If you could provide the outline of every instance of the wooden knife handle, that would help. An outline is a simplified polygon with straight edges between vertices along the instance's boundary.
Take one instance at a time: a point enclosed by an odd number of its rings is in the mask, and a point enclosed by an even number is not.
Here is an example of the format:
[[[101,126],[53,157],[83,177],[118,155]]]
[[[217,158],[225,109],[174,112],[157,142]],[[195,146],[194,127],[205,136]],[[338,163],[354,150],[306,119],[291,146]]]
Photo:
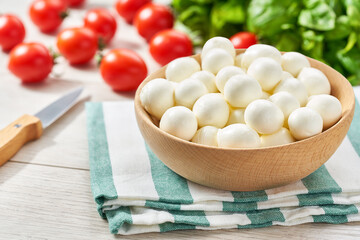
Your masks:
[[[42,135],[42,125],[40,119],[34,116],[28,115],[24,115],[0,131],[0,166],[6,162],[14,155],[18,152],[23,145],[29,141],[37,139]]]

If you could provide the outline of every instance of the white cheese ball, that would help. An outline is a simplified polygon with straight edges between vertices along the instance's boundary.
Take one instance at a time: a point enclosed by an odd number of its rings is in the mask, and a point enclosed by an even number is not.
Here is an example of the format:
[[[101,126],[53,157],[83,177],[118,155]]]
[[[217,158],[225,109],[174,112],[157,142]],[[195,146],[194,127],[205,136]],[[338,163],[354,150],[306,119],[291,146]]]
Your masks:
[[[245,73],[241,68],[234,66],[228,66],[223,68],[217,73],[216,78],[216,85],[219,91],[223,93],[226,82],[233,76],[241,74],[245,74]]]
[[[271,134],[279,130],[283,126],[284,120],[284,115],[280,108],[273,103],[267,100],[259,99],[250,103],[245,110],[244,117],[246,124],[257,131],[258,133],[263,134]]]
[[[204,84],[200,81],[196,79],[192,78],[188,78],[179,83],[175,89],[175,101],[176,105],[183,106],[188,107],[186,108],[192,109],[192,107],[197,99],[209,92],[208,91]]]
[[[230,66],[234,65],[234,59],[228,52],[223,49],[219,48],[215,48],[211,50],[202,58],[202,69],[210,72],[214,74],[217,74],[223,67]]]
[[[281,80],[283,80],[289,78],[294,78],[294,76],[288,72],[284,71],[283,70]]]
[[[160,119],[166,110],[174,106],[174,85],[170,82],[165,79],[161,78],[157,78],[150,81],[142,88],[140,95],[140,100],[142,104],[146,111],[158,119]]]
[[[218,146],[217,142],[217,138],[218,128],[211,126],[206,126],[199,129],[194,136],[191,141],[197,143],[210,146]]]
[[[199,98],[195,103],[193,107],[193,111],[198,121],[199,127],[207,126],[214,126],[218,128],[224,127],[228,120],[229,116],[229,107],[227,103],[223,97],[220,93],[209,93]]]
[[[245,124],[244,115],[245,109],[243,108],[231,108],[230,111],[230,113],[228,121],[226,125],[229,125],[237,123],[241,123]]]
[[[268,92],[262,91],[262,95],[261,95],[260,99],[267,99],[271,96]]]
[[[202,60],[211,50],[218,48],[222,49],[229,53],[232,58],[235,58],[236,51],[232,43],[229,39],[222,37],[214,37],[210,39],[204,44],[201,55]]]
[[[290,77],[292,78],[287,78],[281,81],[280,82],[275,88],[273,92],[275,93],[279,92],[284,91],[288,92],[294,96],[296,97],[299,102],[301,107],[306,105],[306,104],[308,100],[308,96],[306,88],[303,83],[296,79],[296,78]]]
[[[272,134],[264,135],[263,134],[260,138],[261,142],[261,146],[264,147],[276,146],[291,143],[295,141],[295,140],[287,128],[281,128],[280,130]]]
[[[253,77],[259,82],[261,86],[264,91],[268,91],[274,88],[276,84],[280,81],[282,76],[282,71],[283,73],[281,66],[278,62],[271,58],[265,57],[261,57],[254,60],[249,67],[247,71],[247,74]]]
[[[241,64],[242,58],[244,54],[245,53],[241,53],[241,54],[236,55],[235,60],[235,66],[242,68],[240,67],[242,67]]]
[[[244,124],[238,123],[237,124],[233,124],[225,127],[226,128],[220,129],[219,129],[217,137],[218,139],[218,146],[220,147],[235,148],[255,148],[260,147],[260,140],[259,136],[255,130]]]
[[[172,135],[180,138],[186,140],[192,139],[196,132],[198,127],[197,120],[193,112],[187,108],[182,106],[176,106],[171,108],[170,108],[165,112],[160,121],[160,129]]]
[[[301,71],[298,76],[298,80],[302,82],[305,86],[307,90],[309,96],[313,95],[324,94],[330,94],[331,90],[331,87],[329,82],[327,78],[324,73],[317,69],[309,67],[304,67]]]
[[[192,74],[198,71],[200,71],[200,66],[198,62],[193,58],[189,57],[183,57],[174,60],[169,63],[166,68],[165,74],[166,78],[170,81],[176,82],[180,82],[185,79],[189,78]]]
[[[255,59],[262,57],[268,57],[273,59],[279,63],[280,65],[281,61],[281,54],[279,50],[272,46],[263,44],[255,44],[246,49],[242,58],[241,66],[246,69],[248,68]]]
[[[281,64],[284,71],[288,72],[294,76],[296,77],[304,67],[310,67],[310,63],[306,57],[302,54],[297,52],[288,52],[284,54],[283,53]]]
[[[323,94],[319,95],[315,95],[310,97],[308,102],[306,106],[318,112],[321,116],[323,120],[323,128],[326,129],[332,126],[341,118],[342,112],[342,107],[340,101],[335,97],[331,95]]]
[[[194,78],[200,80],[206,87],[209,93],[213,93],[218,92],[218,90],[215,83],[215,75],[210,72],[206,71],[198,71],[191,75],[191,78]]]
[[[262,95],[262,90],[260,85],[255,79],[250,76],[246,75],[235,75],[229,79],[225,85],[224,90],[224,96],[227,101],[234,107],[246,107],[248,104],[256,99],[259,99]]]
[[[295,109],[300,108],[300,104],[298,100],[291,94],[289,92],[281,91],[282,92],[278,92],[269,97],[269,100],[279,107],[282,111],[284,115],[285,120],[287,120],[291,112],[293,112]]]
[[[319,113],[312,109],[307,107],[303,107],[295,110],[291,113],[288,119],[288,123],[290,131],[292,135],[295,139],[300,140],[313,136],[322,132],[323,126],[323,121]]]

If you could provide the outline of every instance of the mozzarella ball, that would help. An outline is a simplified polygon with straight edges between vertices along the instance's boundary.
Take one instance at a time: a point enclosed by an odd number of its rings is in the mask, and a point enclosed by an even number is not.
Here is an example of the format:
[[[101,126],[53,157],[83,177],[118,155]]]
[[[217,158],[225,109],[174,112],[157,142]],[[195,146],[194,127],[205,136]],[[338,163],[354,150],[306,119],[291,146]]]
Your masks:
[[[228,121],[226,125],[229,125],[237,123],[241,123],[245,124],[244,115],[245,108],[232,108],[231,110],[230,108],[230,113]]]
[[[251,64],[248,69],[247,74],[253,77],[259,82],[261,86],[264,91],[268,91],[274,88],[277,83],[281,80],[282,74],[282,69],[280,64],[273,59],[271,58],[262,57],[254,60]]]
[[[302,82],[305,86],[307,90],[309,96],[313,95],[324,94],[330,94],[331,90],[331,87],[329,82],[327,78],[324,73],[317,69],[309,67],[304,67],[301,71],[298,76],[298,80]]]
[[[281,81],[280,82],[275,88],[273,92],[276,93],[281,91],[285,91],[288,92],[294,96],[299,101],[300,105],[301,106],[305,106],[307,102],[308,98],[308,96],[306,88],[303,83],[296,79],[296,78],[290,77],[292,78],[287,78]]]
[[[242,58],[241,66],[246,69],[248,68],[255,59],[262,57],[267,57],[272,58],[280,64],[281,62],[281,53],[274,47],[269,45],[261,44],[255,44],[246,49]]]
[[[242,65],[241,67],[242,56],[245,54],[243,53],[236,55],[235,60],[235,66],[240,67],[241,69]]]
[[[150,81],[142,88],[140,95],[140,100],[142,104],[146,111],[158,119],[160,119],[166,110],[174,106],[174,88],[173,84],[165,79],[161,78],[157,78]]]
[[[233,124],[226,127],[222,129],[219,129],[217,137],[218,139],[218,146],[220,147],[235,148],[255,148],[260,146],[260,140],[259,136],[255,130],[244,124],[238,123],[237,124]]]
[[[208,93],[207,89],[204,84],[200,81],[196,79],[190,78],[188,78],[179,83],[177,87],[175,89],[175,101],[176,105],[184,106],[190,109],[191,109],[194,104],[196,100],[207,93]]]
[[[214,49],[219,48],[224,50],[229,53],[232,58],[234,58],[236,53],[235,49],[232,43],[229,39],[222,37],[214,37],[210,39],[204,44],[201,55],[202,60],[207,54],[209,52]]]
[[[223,49],[219,48],[215,48],[211,50],[202,58],[202,69],[210,72],[214,74],[217,74],[222,67],[230,66],[234,65],[234,59],[228,52]]]
[[[341,118],[342,112],[342,107],[340,101],[335,97],[331,95],[323,94],[319,95],[315,95],[310,97],[308,102],[306,106],[318,112],[321,116],[323,120],[323,128],[326,129],[332,126]]]
[[[217,138],[218,128],[211,126],[206,126],[199,129],[194,136],[191,141],[197,143],[210,146],[217,146]]]
[[[282,73],[281,80],[283,80],[289,78],[294,78],[293,75],[288,72],[284,71]]]
[[[241,74],[245,74],[245,72],[241,69],[239,67],[233,66],[228,66],[223,68],[217,73],[216,78],[216,85],[219,91],[223,93],[225,84],[229,79],[230,77]]]
[[[287,52],[282,55],[281,62],[283,70],[288,72],[294,76],[296,77],[304,67],[310,67],[310,64],[308,60],[303,54],[296,52]]]
[[[224,90],[224,96],[227,101],[234,107],[246,107],[248,104],[256,99],[258,99],[262,96],[262,92],[260,84],[253,78],[247,75],[235,75],[229,79],[225,85]]]
[[[291,134],[293,135],[295,139],[300,140],[313,136],[322,132],[323,126],[323,121],[320,114],[314,110],[310,108],[306,107],[302,107],[295,110],[291,113],[288,119],[288,123]]]
[[[187,108],[182,106],[176,106],[171,108],[170,108],[165,112],[160,121],[160,129],[172,135],[180,138],[186,140],[192,139],[196,132],[198,127],[196,118],[193,112]]]
[[[245,110],[244,117],[246,124],[257,131],[258,133],[263,134],[271,134],[279,130],[283,126],[284,120],[284,115],[280,108],[273,103],[267,100],[259,99],[250,103]]]
[[[281,91],[282,92],[278,92],[269,97],[269,100],[279,107],[282,111],[284,115],[285,120],[287,120],[291,112],[293,112],[295,109],[300,108],[300,104],[298,100],[291,94],[289,92]]]
[[[276,146],[291,143],[295,141],[295,140],[287,128],[281,128],[280,130],[272,134],[266,135],[262,135],[260,138],[261,142],[261,146],[264,147]]]
[[[207,126],[214,126],[218,128],[224,127],[228,120],[229,116],[229,107],[227,103],[221,94],[217,93],[209,93],[199,98],[195,103],[193,107],[193,111],[198,121],[199,127]]]
[[[270,96],[270,94],[264,91],[262,91],[262,95],[261,95],[260,99],[268,99]]]
[[[218,90],[215,83],[215,75],[210,72],[206,71],[198,71],[191,75],[191,78],[194,78],[200,80],[206,87],[209,93],[213,93],[218,92]]]
[[[183,57],[174,60],[169,63],[166,68],[165,74],[167,79],[170,81],[176,82],[180,82],[185,79],[189,78],[192,74],[198,71],[200,71],[200,66],[198,62],[193,58],[189,57]]]

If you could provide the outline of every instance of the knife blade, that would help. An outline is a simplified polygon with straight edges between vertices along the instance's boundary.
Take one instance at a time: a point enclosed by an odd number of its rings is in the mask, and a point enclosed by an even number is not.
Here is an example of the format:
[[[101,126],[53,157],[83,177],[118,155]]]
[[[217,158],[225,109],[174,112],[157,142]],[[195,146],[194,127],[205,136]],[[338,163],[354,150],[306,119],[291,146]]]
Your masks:
[[[50,104],[46,107],[38,112],[34,116],[40,119],[42,124],[43,129],[44,129],[50,125],[60,117],[73,106],[76,102],[76,100],[83,90],[83,88],[79,87],[61,97],[57,100]]]
[[[9,160],[15,153],[19,151],[24,144],[30,141],[40,138],[44,129],[50,125],[54,122],[59,118],[73,106],[83,90],[84,88],[80,87],[75,89],[64,95],[55,101],[44,108],[34,115],[30,115],[26,114],[22,116],[16,120],[0,131],[0,166]]]

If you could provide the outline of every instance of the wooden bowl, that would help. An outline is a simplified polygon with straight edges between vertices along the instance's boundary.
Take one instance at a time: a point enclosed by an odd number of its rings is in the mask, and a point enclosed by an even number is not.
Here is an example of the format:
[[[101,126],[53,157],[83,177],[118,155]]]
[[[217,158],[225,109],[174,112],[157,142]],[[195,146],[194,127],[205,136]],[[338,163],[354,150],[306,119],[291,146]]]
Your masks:
[[[280,146],[249,149],[238,149],[214,147],[202,145],[183,140],[169,134],[158,128],[156,124],[142,106],[139,95],[145,84],[155,78],[164,78],[166,66],[151,74],[144,80],[137,90],[135,98],[135,112],[139,128],[145,140],[157,157],[168,167],[181,176],[194,182],[207,186],[224,190],[241,191],[251,191],[268,189],[300,180],[315,171],[329,159],[339,146],[346,135],[353,117],[355,103],[353,90],[347,79],[338,72],[327,65],[308,57],[312,67],[319,69],[328,77],[331,85],[331,94],[338,98],[342,105],[342,117],[336,124],[322,133],[304,140]],[[199,54],[192,56],[200,62]],[[238,54],[245,50],[237,50]]]

